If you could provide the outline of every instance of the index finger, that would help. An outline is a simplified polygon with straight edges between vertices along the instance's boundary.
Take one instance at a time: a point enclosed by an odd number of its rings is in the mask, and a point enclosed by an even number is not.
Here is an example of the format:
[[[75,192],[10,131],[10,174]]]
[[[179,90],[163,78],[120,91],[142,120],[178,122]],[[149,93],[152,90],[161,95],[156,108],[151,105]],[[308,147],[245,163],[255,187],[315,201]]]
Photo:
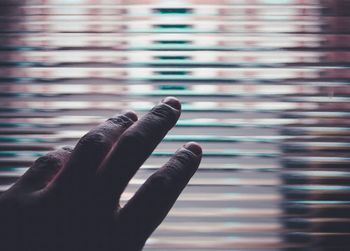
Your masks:
[[[57,176],[54,182],[56,188],[70,191],[77,190],[84,190],[88,184],[85,184],[90,181],[91,176],[95,175],[98,168],[113,146],[123,132],[137,120],[137,115],[133,112],[130,111],[123,114],[117,115],[107,120],[91,130],[81,138],[74,149],[68,162]]]
[[[168,97],[159,104],[154,107],[151,111],[138,120],[135,124],[125,131],[112,151],[104,165],[100,168],[99,173],[101,180],[102,195],[109,197],[109,200],[114,206],[116,198],[122,193],[129,181],[138,169],[149,156],[171,128],[175,125],[180,115],[181,106],[179,101],[176,98]]]

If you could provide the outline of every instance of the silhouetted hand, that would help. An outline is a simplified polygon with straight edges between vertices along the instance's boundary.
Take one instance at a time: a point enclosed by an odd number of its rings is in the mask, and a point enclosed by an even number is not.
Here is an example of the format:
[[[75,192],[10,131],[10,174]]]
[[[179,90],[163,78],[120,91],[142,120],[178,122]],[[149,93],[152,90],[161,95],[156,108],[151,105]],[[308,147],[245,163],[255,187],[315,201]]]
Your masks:
[[[14,186],[0,196],[0,250],[9,251],[13,250],[20,251],[114,251],[141,250],[146,240],[162,221],[191,177],[197,169],[201,159],[201,147],[195,143],[188,143],[177,151],[169,161],[149,178],[122,209],[119,205],[119,198],[129,181],[167,133],[175,124],[180,115],[181,105],[176,98],[166,98],[138,121],[135,113],[130,112],[110,118],[83,136],[74,149],[63,148],[39,158]]]

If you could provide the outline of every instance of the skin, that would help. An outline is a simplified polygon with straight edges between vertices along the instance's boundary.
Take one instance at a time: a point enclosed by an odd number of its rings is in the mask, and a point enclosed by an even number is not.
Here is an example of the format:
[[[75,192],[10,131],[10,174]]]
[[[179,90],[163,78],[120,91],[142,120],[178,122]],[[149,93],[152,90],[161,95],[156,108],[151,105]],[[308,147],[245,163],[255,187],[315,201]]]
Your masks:
[[[153,174],[127,203],[124,207],[119,207],[119,198],[132,177],[179,118],[182,107],[177,99],[168,97],[139,119],[133,111],[114,116],[90,131],[80,139],[74,149],[66,148],[59,149],[39,158],[15,184],[0,196],[0,227],[1,249],[9,251],[67,251],[92,251],[141,250],[147,239],[167,215],[179,195],[199,166],[202,153],[200,146],[192,141],[179,149],[167,163]]]

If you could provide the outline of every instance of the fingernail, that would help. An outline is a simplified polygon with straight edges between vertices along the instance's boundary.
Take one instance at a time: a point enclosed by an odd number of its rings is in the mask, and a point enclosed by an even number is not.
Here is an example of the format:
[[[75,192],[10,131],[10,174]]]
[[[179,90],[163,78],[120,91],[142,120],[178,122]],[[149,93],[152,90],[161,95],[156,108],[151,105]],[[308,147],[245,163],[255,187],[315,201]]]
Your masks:
[[[198,156],[202,154],[202,149],[200,145],[195,142],[189,142],[185,144],[184,147],[186,149],[190,151],[196,155],[198,155]]]
[[[174,97],[167,97],[165,98],[164,98],[161,102],[166,104],[170,106],[175,109],[179,110],[181,109],[181,105],[178,99]]]
[[[124,116],[128,117],[130,119],[135,122],[136,120],[137,122],[138,118],[137,114],[133,111],[128,111],[124,113]]]

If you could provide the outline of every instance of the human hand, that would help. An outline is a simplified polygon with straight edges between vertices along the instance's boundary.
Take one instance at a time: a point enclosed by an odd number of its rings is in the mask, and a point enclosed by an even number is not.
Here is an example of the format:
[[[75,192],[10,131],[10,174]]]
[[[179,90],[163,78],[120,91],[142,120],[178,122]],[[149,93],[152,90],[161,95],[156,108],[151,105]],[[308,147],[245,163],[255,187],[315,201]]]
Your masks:
[[[146,240],[162,221],[191,177],[197,169],[201,159],[201,147],[195,143],[188,143],[177,151],[171,159],[148,179],[124,207],[119,207],[119,198],[132,177],[179,118],[182,107],[177,99],[168,97],[139,120],[134,112],[129,112],[111,118],[93,129],[81,138],[74,149],[62,148],[39,158],[21,178],[7,191],[0,196],[0,249],[5,251],[59,251],[116,251],[141,250]]]

